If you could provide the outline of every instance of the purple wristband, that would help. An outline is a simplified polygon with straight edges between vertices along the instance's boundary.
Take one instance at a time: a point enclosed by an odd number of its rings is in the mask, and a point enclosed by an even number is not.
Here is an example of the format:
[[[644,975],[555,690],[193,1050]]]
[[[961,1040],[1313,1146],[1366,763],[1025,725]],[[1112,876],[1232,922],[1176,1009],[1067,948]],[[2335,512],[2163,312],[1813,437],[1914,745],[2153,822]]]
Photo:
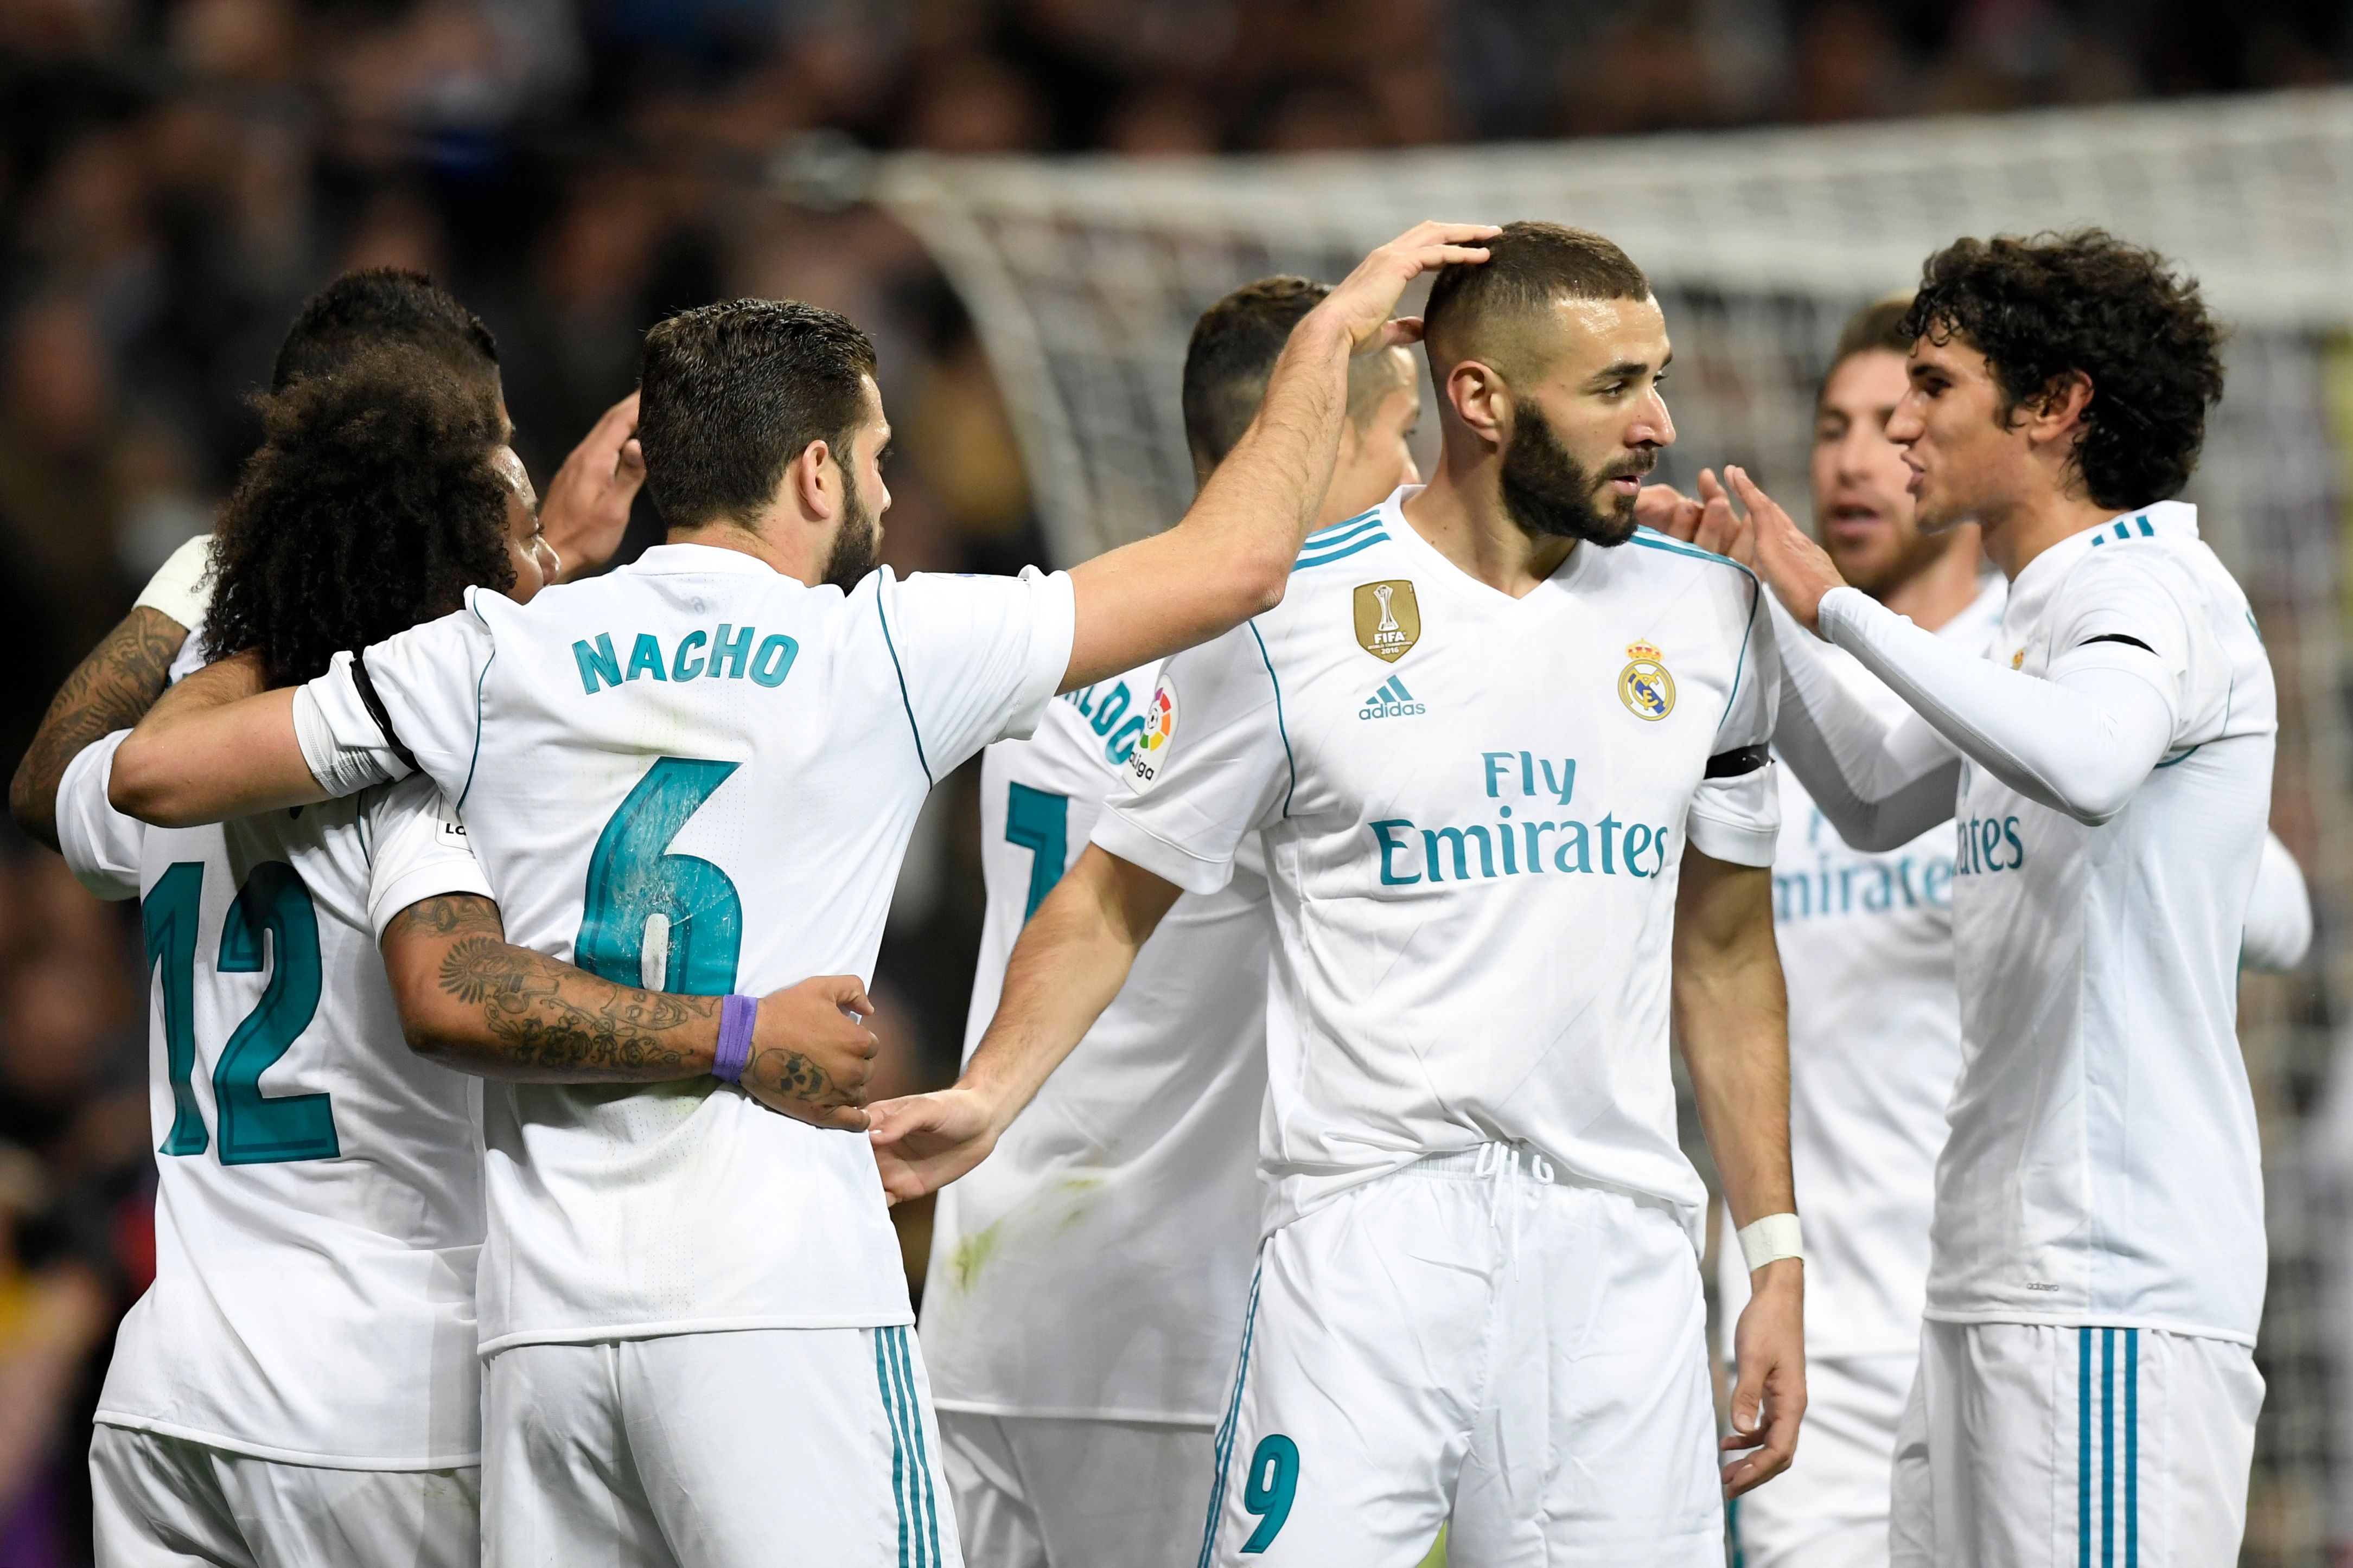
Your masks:
[[[731,994],[723,999],[719,1035],[712,1072],[713,1076],[732,1083],[739,1081],[748,1061],[759,1003],[753,997]]]

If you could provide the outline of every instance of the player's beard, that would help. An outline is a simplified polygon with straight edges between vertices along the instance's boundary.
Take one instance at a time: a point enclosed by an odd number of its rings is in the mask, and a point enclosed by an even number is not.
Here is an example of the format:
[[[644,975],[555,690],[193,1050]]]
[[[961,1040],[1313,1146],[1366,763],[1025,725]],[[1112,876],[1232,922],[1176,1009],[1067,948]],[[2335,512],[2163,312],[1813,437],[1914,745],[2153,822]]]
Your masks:
[[[822,581],[849,593],[879,564],[880,520],[867,509],[847,468],[842,470],[844,484],[844,521],[833,542]]]
[[[1615,478],[1644,476],[1655,466],[1656,453],[1648,449],[1625,458],[1598,476],[1588,471],[1559,441],[1546,417],[1531,405],[1522,405],[1503,459],[1500,477],[1502,498],[1507,513],[1530,535],[1572,538],[1611,548],[1630,540],[1636,527],[1633,498],[1611,495],[1607,509],[1596,504],[1603,484]]]

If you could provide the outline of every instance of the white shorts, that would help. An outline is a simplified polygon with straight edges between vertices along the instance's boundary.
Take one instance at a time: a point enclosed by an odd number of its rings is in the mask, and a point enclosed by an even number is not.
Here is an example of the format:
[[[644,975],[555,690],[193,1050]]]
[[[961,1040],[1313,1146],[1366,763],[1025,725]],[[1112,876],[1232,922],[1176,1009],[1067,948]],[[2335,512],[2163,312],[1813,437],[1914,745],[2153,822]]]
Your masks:
[[[2140,1328],[1925,1323],[1919,1372],[1903,1417],[1895,1459],[1891,1528],[1892,1560],[1902,1568],[2207,1568],[2238,1562],[2256,1425],[2264,1387],[2248,1346]]]
[[[1673,1213],[1617,1193],[1538,1181],[1496,1146],[1430,1159],[1357,1188],[1278,1231],[1263,1243],[1227,1421],[1220,1428],[1202,1563],[1292,1568],[1415,1568],[1449,1520],[1453,1568],[1515,1568],[1519,1564],[1723,1568],[1723,1526],[1700,1277],[1691,1238]]]
[[[1734,1568],[1884,1568],[1889,1560],[1888,1532],[1892,1466],[1900,1418],[1914,1379],[1917,1355],[1905,1352],[1888,1354],[1810,1360],[1807,1367],[1807,1403],[1799,1444],[1790,1469],[1726,1506]]]
[[[980,1568],[1194,1568],[1210,1481],[1213,1434],[1206,1428],[1109,1420],[995,1415],[944,1410],[939,1412],[945,1470],[968,1560]]]
[[[484,1366],[483,1545],[487,1561],[507,1568],[962,1568],[955,1521],[946,1509],[927,1380],[910,1327],[702,1332],[638,1340],[516,1345],[491,1355]]]
[[[96,1562],[100,1568],[311,1568],[330,1563],[341,1568],[470,1568],[480,1562],[477,1471],[473,1467],[426,1471],[359,1470],[299,1465],[254,1458],[185,1439],[100,1424],[94,1430],[90,1453]]]

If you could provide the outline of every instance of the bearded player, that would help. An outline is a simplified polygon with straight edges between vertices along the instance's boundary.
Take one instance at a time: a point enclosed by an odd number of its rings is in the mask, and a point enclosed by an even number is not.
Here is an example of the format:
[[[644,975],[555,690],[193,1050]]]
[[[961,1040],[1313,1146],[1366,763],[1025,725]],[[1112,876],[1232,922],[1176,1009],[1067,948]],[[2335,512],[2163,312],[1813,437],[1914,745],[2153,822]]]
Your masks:
[[[1408,1568],[1447,1524],[1457,1565],[1579,1561],[1720,1564],[1723,1486],[1743,1491],[1787,1466],[1802,1405],[1800,1275],[1787,1155],[1786,1047],[1769,900],[1778,797],[1767,756],[1778,665],[1757,585],[1741,567],[1634,526],[1636,489],[1674,432],[1659,387],[1671,352],[1662,314],[1639,268],[1600,236],[1522,222],[1491,241],[1485,267],[1441,272],[1424,315],[1444,454],[1430,483],[1309,538],[1282,605],[1162,670],[1162,729],[1013,952],[997,1013],[956,1089],[877,1107],[875,1135],[893,1192],[906,1196],[970,1169],[1110,1001],[1179,892],[1215,893],[1255,837],[1275,915],[1261,1171],[1270,1194],[1259,1261],[1217,1447],[1201,1562]],[[1678,1147],[1668,1052],[1671,1013],[1755,1275],[1729,1447],[1753,1450],[1717,1472],[1695,1245],[1704,1191]]]
[[[1044,1568],[1050,1563],[1190,1563],[1212,1459],[1212,1438],[1242,1323],[1258,1229],[1257,1125],[1264,1092],[1265,975],[1271,929],[1263,869],[1251,864],[1219,892],[1181,897],[1145,947],[1118,997],[1090,1030],[1082,1050],[1007,1132],[991,1162],[940,1194],[922,1325],[952,1490],[968,1559],[992,1568]],[[988,900],[966,1048],[995,1014],[1008,956],[1022,927],[1082,850],[1124,763],[1160,730],[1155,663],[1063,695],[1029,740],[998,742],[984,754],[981,803]],[[1244,286],[1209,307],[1194,328],[1183,374],[1183,407],[1198,479],[1204,483],[1252,421],[1291,331],[1328,291],[1305,279],[1275,277]],[[1401,348],[1352,363],[1347,420],[1318,525],[1338,524],[1418,478],[1408,443],[1420,408],[1414,365]]]
[[[1836,679],[1818,646],[1793,636],[1780,746],[1844,838],[1860,848],[1886,849],[1949,819],[1962,1064],[1937,1175],[1920,1364],[1897,1439],[1891,1539],[1900,1564],[2217,1563],[2237,1555],[2262,1382],[2252,1359],[2265,1281],[2262,1184],[2255,1115],[2235,1032],[2237,957],[2264,845],[2276,717],[2271,673],[2245,596],[2198,534],[2195,510],[2171,500],[2193,471],[2208,411],[2223,389],[2218,332],[2195,288],[2151,253],[2088,231],[2027,240],[1959,241],[1931,258],[1909,316],[1908,387],[1890,421],[1924,530],[1972,521],[2011,588],[1990,659],[1955,647],[1841,581],[1831,561],[1738,469],[1732,470],[1761,571],[1795,619],[1846,651],[1901,696],[1909,711],[1892,722]]]

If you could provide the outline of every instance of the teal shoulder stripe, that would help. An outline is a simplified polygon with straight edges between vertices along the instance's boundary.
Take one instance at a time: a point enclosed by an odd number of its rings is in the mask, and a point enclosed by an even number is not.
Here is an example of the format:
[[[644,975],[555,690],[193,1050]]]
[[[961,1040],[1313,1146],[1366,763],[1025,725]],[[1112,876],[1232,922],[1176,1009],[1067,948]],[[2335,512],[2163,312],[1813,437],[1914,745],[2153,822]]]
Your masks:
[[[1369,515],[1362,521],[1311,536],[1303,542],[1301,553],[1315,553],[1337,545],[1359,534],[1385,528],[1383,521],[1377,515]]]
[[[483,720],[482,709],[484,698],[483,694],[489,669],[495,661],[496,650],[494,647],[491,658],[486,660],[478,681],[477,702],[477,720],[475,742],[466,782],[457,803],[457,808],[461,809],[468,795],[478,766]]]
[[[1646,527],[1639,527],[1628,542],[1643,547],[1714,563],[1730,567],[1749,577],[1753,584],[1756,580],[1754,573],[1747,567],[1731,558],[1676,541]]]
[[[935,784],[936,781],[931,772],[907,689],[902,666],[900,661],[881,603],[881,595],[878,584],[876,599],[878,616],[897,678],[903,710],[907,716],[918,757],[928,783]]]
[[[1247,623],[1259,647],[1273,689],[1279,733],[1283,742],[1289,777],[1282,815],[1287,818],[1293,795],[1296,786],[1296,771],[1295,759],[1287,733],[1279,680],[1262,638],[1254,621]]]
[[[1377,531],[1328,552],[1302,557],[1294,563],[1293,572],[1306,570],[1348,557],[1374,545],[1387,542],[1389,536],[1384,531]]]
[[[1380,508],[1376,507],[1309,534],[1303,542],[1308,548],[1314,548],[1320,542],[1336,542],[1337,538],[1379,517]]]
[[[1749,614],[1736,661],[1735,675],[1725,712],[1728,715],[1745,671],[1746,652],[1751,639],[1761,600],[1761,586],[1752,574],[1750,580],[1751,600]]]

